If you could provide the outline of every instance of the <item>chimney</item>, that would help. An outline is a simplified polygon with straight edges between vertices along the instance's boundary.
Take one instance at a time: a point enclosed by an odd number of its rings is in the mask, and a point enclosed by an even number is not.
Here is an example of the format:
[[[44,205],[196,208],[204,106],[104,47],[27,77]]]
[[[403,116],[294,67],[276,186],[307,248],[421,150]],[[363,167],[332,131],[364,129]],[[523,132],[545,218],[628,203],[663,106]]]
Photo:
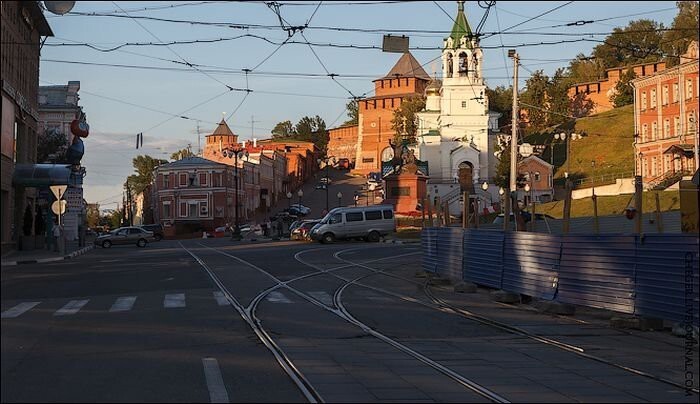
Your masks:
[[[253,140],[253,147],[256,148],[257,148],[257,139],[255,138],[251,139]]]

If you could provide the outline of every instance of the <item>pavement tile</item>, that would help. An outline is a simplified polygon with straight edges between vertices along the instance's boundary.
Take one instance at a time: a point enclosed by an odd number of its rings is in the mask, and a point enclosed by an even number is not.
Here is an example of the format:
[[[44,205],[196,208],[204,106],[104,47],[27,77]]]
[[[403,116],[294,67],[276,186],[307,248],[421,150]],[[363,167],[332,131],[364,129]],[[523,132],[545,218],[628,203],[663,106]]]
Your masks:
[[[321,375],[330,374],[347,374],[347,371],[343,368],[339,366],[309,366],[302,369],[304,374],[308,375],[323,374]]]
[[[491,403],[492,401],[485,397],[480,396],[475,393],[461,393],[439,392],[434,393],[430,393],[430,397],[434,399],[436,402],[455,403]]]
[[[428,400],[429,398],[426,394],[419,390],[414,388],[370,388],[369,391],[379,399],[382,400]]]

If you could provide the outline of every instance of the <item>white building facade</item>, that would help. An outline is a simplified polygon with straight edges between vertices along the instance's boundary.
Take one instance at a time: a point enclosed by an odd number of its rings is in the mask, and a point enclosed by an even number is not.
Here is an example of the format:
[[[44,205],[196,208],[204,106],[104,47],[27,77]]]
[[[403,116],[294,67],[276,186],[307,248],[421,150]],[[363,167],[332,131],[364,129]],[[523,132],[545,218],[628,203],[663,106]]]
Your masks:
[[[444,40],[442,56],[442,81],[434,80],[426,90],[426,109],[418,114],[419,134],[417,153],[419,159],[428,162],[429,175],[428,192],[431,198],[439,197],[442,203],[449,202],[451,212],[460,213],[459,195],[466,189],[472,194],[483,194],[479,197],[486,202],[498,199],[496,186],[490,185],[486,195],[479,184],[490,183],[495,175],[496,160],[494,154],[500,114],[489,111],[489,104],[482,72],[483,54],[477,39],[472,33],[464,13],[464,2],[459,0],[457,16],[450,36]]]

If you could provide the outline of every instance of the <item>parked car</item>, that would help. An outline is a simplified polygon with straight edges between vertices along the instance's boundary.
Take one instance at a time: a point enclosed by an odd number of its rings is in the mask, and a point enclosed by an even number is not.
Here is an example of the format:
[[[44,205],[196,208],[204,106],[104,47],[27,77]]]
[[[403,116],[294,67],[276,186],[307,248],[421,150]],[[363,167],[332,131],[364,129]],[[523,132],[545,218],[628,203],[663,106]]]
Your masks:
[[[132,226],[134,227],[123,227],[113,230],[107,234],[98,237],[94,240],[95,245],[105,248],[109,248],[113,245],[123,245],[134,244],[142,248],[146,246],[148,242],[155,241],[154,233],[146,230],[140,227]]]
[[[321,182],[316,184],[315,189],[318,189],[323,190],[327,189],[327,184]]]
[[[320,183],[323,183],[328,184],[332,183],[332,180],[328,177],[323,177],[320,179]]]
[[[319,241],[323,243],[330,243],[338,239],[357,238],[361,238],[371,242],[378,242],[380,238],[396,231],[396,224],[394,212],[392,205],[373,205],[375,206],[355,207],[342,207],[333,209],[317,224],[311,229],[311,238]]]
[[[309,214],[311,210],[309,207],[299,204],[293,204],[289,207],[294,208],[300,212],[305,215],[307,215]]]
[[[302,221],[294,228],[290,227],[290,233],[291,231],[290,240],[310,240],[310,232],[313,227],[321,221],[319,220],[306,220]]]
[[[337,164],[337,168],[343,170],[341,169],[345,169],[349,170],[350,168],[350,160],[346,158],[340,158]]]
[[[374,191],[374,190],[382,188],[383,186],[382,180],[377,180],[373,178],[369,178],[367,182],[367,189],[370,191]]]
[[[153,232],[155,240],[155,241],[159,241],[163,239],[164,235],[163,226],[159,224],[147,224],[149,225],[144,225],[138,226],[148,231]]]

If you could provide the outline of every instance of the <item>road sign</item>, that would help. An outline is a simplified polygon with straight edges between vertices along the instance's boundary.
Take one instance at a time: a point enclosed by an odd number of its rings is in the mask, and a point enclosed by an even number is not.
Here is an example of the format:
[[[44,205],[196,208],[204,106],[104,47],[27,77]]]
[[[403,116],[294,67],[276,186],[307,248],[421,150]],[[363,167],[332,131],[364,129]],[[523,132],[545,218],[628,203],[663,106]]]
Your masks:
[[[67,185],[53,185],[49,187],[51,188],[50,189],[58,201],[59,200],[63,197],[63,196],[67,188]]]
[[[53,212],[57,215],[59,215],[65,213],[66,209],[67,203],[64,199],[59,201],[54,201],[52,204],[51,208]]]

